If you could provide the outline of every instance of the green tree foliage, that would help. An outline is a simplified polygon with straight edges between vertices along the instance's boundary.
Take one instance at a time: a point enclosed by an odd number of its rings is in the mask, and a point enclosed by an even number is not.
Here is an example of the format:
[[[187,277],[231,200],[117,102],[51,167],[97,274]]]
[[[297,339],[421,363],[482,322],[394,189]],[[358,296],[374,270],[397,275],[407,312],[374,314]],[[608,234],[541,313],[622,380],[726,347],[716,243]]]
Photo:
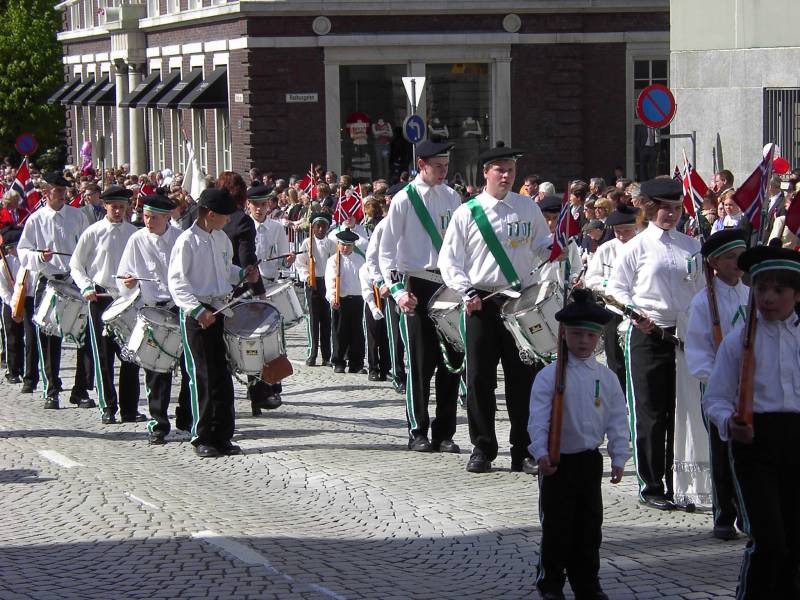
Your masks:
[[[0,9],[5,5],[0,15],[0,102],[0,155],[16,154],[14,150],[14,142],[19,133],[30,132],[39,140],[40,152],[55,145],[64,126],[64,110],[60,105],[47,105],[46,100],[64,83],[61,47],[56,38],[61,22],[61,14],[53,8],[55,3],[51,0],[0,0]]]

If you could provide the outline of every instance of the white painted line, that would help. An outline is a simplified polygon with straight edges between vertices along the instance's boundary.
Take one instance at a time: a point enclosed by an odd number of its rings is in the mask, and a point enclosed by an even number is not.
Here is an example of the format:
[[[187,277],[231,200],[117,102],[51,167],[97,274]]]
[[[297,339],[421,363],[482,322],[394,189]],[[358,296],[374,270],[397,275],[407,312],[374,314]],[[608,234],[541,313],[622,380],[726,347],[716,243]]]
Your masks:
[[[83,464],[79,463],[64,455],[56,451],[50,450],[37,450],[38,454],[44,458],[67,469],[83,466]]]
[[[298,366],[306,366],[305,361],[298,360],[294,359],[290,359],[290,361],[293,365]]]
[[[156,510],[160,510],[160,507],[137,496],[129,492],[125,492],[125,495],[135,502],[136,502],[152,509]]]
[[[279,576],[289,582],[296,581],[292,577],[279,571],[272,566],[267,558],[253,549],[230,538],[216,533],[212,531],[206,530],[191,534],[193,538],[202,540],[211,545],[218,547],[235,558],[247,564],[261,566],[271,573]],[[305,583],[308,587],[333,600],[347,600],[343,597],[322,586],[311,583]]]

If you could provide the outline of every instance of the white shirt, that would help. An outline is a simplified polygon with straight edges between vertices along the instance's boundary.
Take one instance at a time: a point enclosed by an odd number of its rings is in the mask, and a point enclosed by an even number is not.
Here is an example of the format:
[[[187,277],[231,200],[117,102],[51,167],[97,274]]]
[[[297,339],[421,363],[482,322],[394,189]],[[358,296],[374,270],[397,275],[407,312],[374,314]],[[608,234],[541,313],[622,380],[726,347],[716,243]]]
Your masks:
[[[593,357],[581,359],[569,352],[567,363],[561,445],[561,453],[571,454],[598,448],[607,434],[608,440],[607,447],[613,466],[623,467],[631,455],[625,397],[616,375],[606,367],[598,363]],[[555,387],[556,363],[551,363],[537,374],[531,390],[528,431],[532,441],[528,449],[537,460],[548,454],[548,440],[552,403]]]
[[[21,264],[27,269],[41,273],[46,277],[54,275],[67,275],[70,271],[70,256],[54,255],[49,262],[44,262],[39,252],[32,251],[47,249],[68,254],[73,252],[83,231],[90,225],[80,210],[65,204],[58,212],[46,205],[31,214],[26,221],[17,249]]]
[[[140,229],[130,237],[124,251],[117,270],[119,275],[132,275],[138,277],[158,280],[158,282],[138,281],[138,286],[130,289],[124,286],[122,279],[118,280],[118,285],[121,295],[127,297],[133,295],[137,289],[141,290],[141,300],[148,305],[153,305],[158,302],[169,301],[171,297],[168,285],[168,267],[172,250],[178,237],[182,234],[182,230],[172,225],[168,225],[164,233],[160,235],[150,232],[145,228]]]
[[[196,222],[177,238],[171,254],[168,272],[168,287],[173,300],[180,309],[196,317],[203,311],[202,301],[208,302],[211,298],[222,299],[241,278],[243,270],[232,264],[233,251],[231,241],[221,229],[206,233]]]
[[[380,268],[379,259],[380,243],[386,223],[385,217],[376,225],[373,231],[368,244],[365,255],[365,260],[369,273],[370,279],[374,282],[384,281]]]
[[[349,256],[341,255],[340,270],[340,297],[353,296],[361,296],[361,284],[359,278],[359,270],[361,266],[365,264],[363,257],[353,251]],[[326,298],[330,303],[333,303],[335,295],[336,263],[337,259],[336,253],[328,259],[325,272]]]
[[[550,281],[563,284],[563,276],[564,264],[563,260],[554,260],[556,261],[546,263],[537,271],[533,275],[534,281],[539,282]],[[582,262],[579,248],[574,239],[568,241],[567,252],[570,263],[570,281],[573,281],[580,273],[582,269]]]
[[[484,191],[475,198],[481,205],[500,243],[505,251],[525,288],[536,280],[530,272],[541,263],[540,257],[547,258],[547,248],[552,236],[538,206],[529,198],[509,191],[501,201]],[[446,285],[464,296],[470,287],[485,289],[505,286],[509,284],[485,242],[468,206],[464,204],[455,211],[450,225],[446,231],[438,264]]]
[[[14,288],[20,280],[22,268],[18,257],[6,252],[6,259],[9,269],[14,280],[14,285],[9,281],[4,267],[0,267],[3,270],[0,273],[0,300],[11,308]],[[36,273],[29,273],[26,285],[26,297],[34,297]]]
[[[619,239],[613,238],[599,246],[589,262],[584,278],[584,283],[587,288],[605,293],[610,276],[618,254],[623,245]]]
[[[366,263],[359,268],[359,278],[361,289],[361,295],[368,309],[373,315],[374,318],[382,318],[382,311],[376,306],[374,290],[370,273],[369,265]]]
[[[663,230],[651,222],[646,229],[623,246],[619,253],[607,288],[609,294],[625,305],[631,305],[641,310],[661,327],[671,327],[676,325],[678,313],[686,310],[694,296],[704,285],[703,270],[697,268],[697,254],[700,249],[700,242],[674,230]],[[690,264],[692,273],[688,273]]]
[[[793,312],[785,321],[767,321],[759,315],[756,330],[754,352],[755,357],[753,413],[789,412],[800,413],[800,328],[797,324],[797,315]],[[721,439],[728,440],[727,420],[735,412],[738,401],[738,389],[744,327],[739,326],[722,340],[711,375],[702,400],[704,411],[719,430]]]
[[[71,276],[83,294],[95,290],[95,285],[103,286],[109,294],[117,295],[118,289],[118,281],[116,277],[120,260],[128,240],[138,229],[129,222],[112,223],[107,217],[88,227],[81,235],[70,259]]]
[[[279,274],[279,270],[282,260],[265,261],[265,259],[283,255],[289,253],[289,242],[284,228],[280,222],[270,219],[266,219],[261,223],[253,219],[256,231],[255,240],[257,258],[261,260],[259,264],[259,270],[262,277],[268,279],[276,279]]]
[[[332,256],[336,254],[336,243],[326,237],[321,240],[314,236],[313,248],[315,277],[324,277],[328,259]],[[294,265],[299,277],[302,281],[306,281],[308,277],[309,261],[308,249],[310,241],[310,237],[304,240],[300,246],[300,251],[305,251],[298,254]]]
[[[713,340],[711,314],[707,290],[704,288],[696,294],[690,305],[688,323],[684,341],[686,360],[689,372],[704,384],[708,383],[717,351]],[[715,277],[713,282],[723,338],[741,321],[746,318],[749,288],[740,281],[734,286],[730,286]]]
[[[412,205],[404,189],[392,197],[387,215],[384,219],[386,223],[379,245],[379,262],[382,279],[387,282],[392,282],[391,274],[393,270],[402,273],[438,268],[438,253]],[[461,203],[459,194],[444,184],[428,187],[419,175],[411,182],[421,198],[430,215],[436,229],[443,236],[454,213]]]

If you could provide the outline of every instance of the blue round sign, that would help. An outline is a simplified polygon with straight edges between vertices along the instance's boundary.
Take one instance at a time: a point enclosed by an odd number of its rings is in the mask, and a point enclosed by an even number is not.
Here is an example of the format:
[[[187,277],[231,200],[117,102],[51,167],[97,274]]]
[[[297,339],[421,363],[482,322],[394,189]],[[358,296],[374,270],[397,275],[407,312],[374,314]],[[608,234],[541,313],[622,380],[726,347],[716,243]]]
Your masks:
[[[676,109],[676,101],[670,89],[661,84],[652,84],[644,89],[640,94],[637,100],[637,114],[644,124],[652,128],[662,128],[667,126],[674,117]]]
[[[411,115],[403,121],[403,134],[406,140],[413,144],[415,144],[423,140],[426,135],[426,125],[423,119],[418,115]]]
[[[38,148],[38,142],[32,134],[28,133],[24,133],[16,138],[15,145],[16,150],[23,156],[28,156],[35,153]]]

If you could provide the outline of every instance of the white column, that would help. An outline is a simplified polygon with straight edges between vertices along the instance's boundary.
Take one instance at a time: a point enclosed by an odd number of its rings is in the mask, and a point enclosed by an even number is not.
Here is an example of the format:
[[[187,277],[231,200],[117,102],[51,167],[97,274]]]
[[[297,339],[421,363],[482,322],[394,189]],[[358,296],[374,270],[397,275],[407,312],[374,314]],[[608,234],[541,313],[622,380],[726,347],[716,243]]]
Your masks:
[[[326,144],[326,157],[327,169],[332,170],[338,174],[341,173],[341,146],[340,90],[339,64],[326,62],[324,67],[325,77],[325,122]]]
[[[115,150],[117,166],[130,162],[129,135],[129,110],[125,108],[120,108],[120,104],[127,94],[129,90],[128,79],[128,66],[121,62],[121,64],[115,66],[114,78],[115,76],[116,107]]]
[[[491,144],[494,145],[499,140],[504,141],[509,148],[512,144],[511,136],[512,132],[511,121],[511,57],[500,57],[495,59],[491,93],[492,103],[491,124]]]
[[[144,116],[143,109],[130,109],[129,114],[130,136],[130,171],[134,174],[141,174],[147,171],[146,156],[144,122]],[[139,73],[133,66],[129,69],[128,78],[129,89],[133,90],[139,82],[141,78]]]

